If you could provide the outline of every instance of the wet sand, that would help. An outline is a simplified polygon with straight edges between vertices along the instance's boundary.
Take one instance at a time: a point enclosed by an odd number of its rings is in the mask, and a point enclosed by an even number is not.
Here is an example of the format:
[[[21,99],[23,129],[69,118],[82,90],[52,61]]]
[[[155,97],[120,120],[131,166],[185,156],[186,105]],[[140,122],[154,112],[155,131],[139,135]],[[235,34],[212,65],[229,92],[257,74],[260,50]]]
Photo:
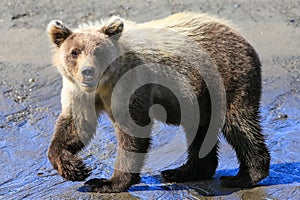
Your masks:
[[[83,2],[63,1],[41,1],[34,3],[27,1],[16,1],[2,0],[0,4],[0,138],[0,199],[96,199],[100,198],[107,199],[218,199],[300,199],[300,139],[299,135],[300,125],[300,1],[292,0],[264,0],[235,1],[195,0],[183,2],[177,0],[161,1],[139,1],[135,0],[102,2],[98,1]],[[236,173],[238,165],[235,154],[229,145],[222,139],[219,166],[214,179],[189,183],[171,184],[162,183],[159,169],[174,168],[184,161],[184,155],[175,163],[163,165],[160,161],[168,157],[176,156],[184,151],[185,145],[180,138],[175,141],[174,150],[162,155],[151,153],[142,175],[142,182],[131,187],[129,192],[117,194],[88,194],[82,182],[65,182],[52,168],[46,156],[46,152],[51,139],[55,121],[60,111],[60,99],[61,77],[51,65],[51,55],[49,42],[44,30],[51,19],[59,19],[73,27],[84,22],[98,20],[115,14],[139,22],[160,18],[181,11],[206,12],[229,20],[239,28],[241,33],[255,47],[262,61],[263,91],[261,106],[262,123],[267,142],[272,158],[270,176],[251,189],[230,189],[222,188],[218,179],[222,175]],[[90,178],[101,177],[110,177],[113,171],[113,165],[116,154],[116,140],[111,125],[106,116],[102,116],[95,139],[81,154],[88,166],[94,169]],[[183,136],[182,129],[158,124],[154,132],[153,149],[178,134]]]

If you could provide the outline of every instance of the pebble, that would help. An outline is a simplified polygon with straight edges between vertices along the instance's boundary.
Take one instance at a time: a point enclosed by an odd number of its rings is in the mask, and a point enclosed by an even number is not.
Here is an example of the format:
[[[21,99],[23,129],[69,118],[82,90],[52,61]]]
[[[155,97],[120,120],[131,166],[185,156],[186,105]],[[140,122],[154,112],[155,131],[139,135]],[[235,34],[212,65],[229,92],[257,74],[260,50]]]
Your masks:
[[[40,172],[36,174],[39,176],[43,176],[45,174],[41,172]]]
[[[286,114],[281,114],[277,117],[279,117],[279,119],[287,119],[288,117],[288,115]]]

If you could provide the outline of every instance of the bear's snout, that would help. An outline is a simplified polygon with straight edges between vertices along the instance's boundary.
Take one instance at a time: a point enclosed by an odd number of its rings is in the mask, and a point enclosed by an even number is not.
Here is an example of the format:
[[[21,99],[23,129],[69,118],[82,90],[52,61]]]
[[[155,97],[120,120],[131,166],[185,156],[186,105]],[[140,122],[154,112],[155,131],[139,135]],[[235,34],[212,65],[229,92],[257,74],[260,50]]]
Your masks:
[[[82,79],[81,86],[85,87],[84,88],[84,90],[88,90],[89,91],[93,88],[98,84],[98,81],[96,77],[96,72],[95,67],[91,66],[85,66],[80,70],[81,76],[82,74]]]
[[[86,66],[88,67],[83,67],[81,71],[82,75],[84,79],[84,81],[89,81],[93,80],[95,73],[95,69],[94,67]]]

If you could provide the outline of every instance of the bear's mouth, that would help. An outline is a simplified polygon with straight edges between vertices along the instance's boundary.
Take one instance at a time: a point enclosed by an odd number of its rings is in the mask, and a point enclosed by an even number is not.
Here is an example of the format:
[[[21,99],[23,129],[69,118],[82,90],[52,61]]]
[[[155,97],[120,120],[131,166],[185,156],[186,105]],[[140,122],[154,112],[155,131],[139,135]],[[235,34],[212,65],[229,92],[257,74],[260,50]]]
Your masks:
[[[80,84],[84,87],[93,87],[97,85],[98,83],[98,81],[96,80],[94,81],[84,81]]]

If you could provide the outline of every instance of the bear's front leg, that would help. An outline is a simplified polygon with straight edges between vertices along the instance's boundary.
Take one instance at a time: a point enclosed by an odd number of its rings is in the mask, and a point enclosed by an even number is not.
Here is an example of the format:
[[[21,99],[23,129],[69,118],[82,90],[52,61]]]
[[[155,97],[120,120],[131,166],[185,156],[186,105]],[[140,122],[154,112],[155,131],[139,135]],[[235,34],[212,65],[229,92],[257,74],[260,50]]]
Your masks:
[[[126,191],[134,184],[139,183],[140,179],[140,172],[143,166],[145,158],[150,142],[150,138],[139,138],[131,135],[124,132],[116,122],[115,125],[115,131],[117,135],[118,145],[118,154],[116,159],[115,168],[112,178],[108,180],[106,179],[92,179],[86,182],[85,185],[89,186],[91,192],[111,193],[116,192],[122,192]]]
[[[73,181],[84,181],[90,174],[90,170],[86,167],[81,158],[75,154],[84,148],[92,138],[94,136],[97,124],[97,115],[95,107],[95,94],[91,93],[92,94],[83,93],[74,86],[67,78],[63,77],[63,86],[61,94],[61,100],[62,110],[60,115],[57,120],[54,135],[48,151],[48,158],[53,166],[63,178]]]
[[[86,167],[81,158],[76,155],[77,152],[81,150],[84,146],[83,142],[80,139],[76,131],[76,127],[72,116],[64,116],[61,114],[56,122],[56,126],[54,136],[50,146],[48,150],[48,157],[50,161],[53,166],[63,178],[73,181],[82,181],[86,179],[90,174],[90,169]]]

